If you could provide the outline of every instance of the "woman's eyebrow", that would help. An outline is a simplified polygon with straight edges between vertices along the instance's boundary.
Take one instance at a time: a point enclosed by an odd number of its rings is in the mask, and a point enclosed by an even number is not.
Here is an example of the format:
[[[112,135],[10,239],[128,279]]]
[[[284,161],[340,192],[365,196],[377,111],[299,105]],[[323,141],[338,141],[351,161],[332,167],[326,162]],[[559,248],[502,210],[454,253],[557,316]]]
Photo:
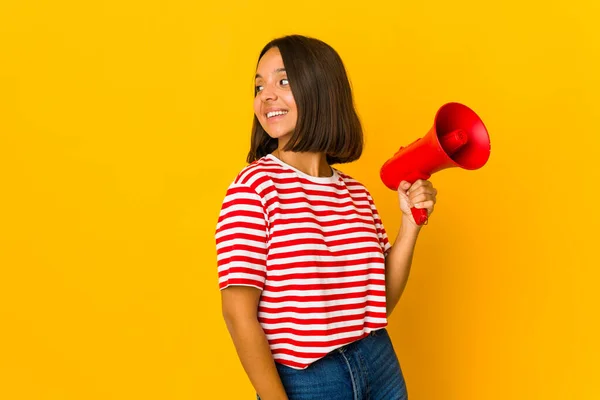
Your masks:
[[[285,68],[279,68],[274,71],[275,73],[284,72],[286,71]],[[257,78],[262,78],[262,76],[261,75],[257,73],[255,76],[255,80]]]

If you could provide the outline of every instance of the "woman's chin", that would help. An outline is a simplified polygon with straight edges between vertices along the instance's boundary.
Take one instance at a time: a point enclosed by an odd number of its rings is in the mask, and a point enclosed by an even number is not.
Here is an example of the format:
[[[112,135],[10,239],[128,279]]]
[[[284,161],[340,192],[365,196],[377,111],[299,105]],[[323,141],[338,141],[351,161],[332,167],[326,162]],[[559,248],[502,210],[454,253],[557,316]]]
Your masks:
[[[287,136],[291,136],[293,132],[286,132],[288,133],[276,131],[275,132],[271,131],[271,132],[265,130],[266,133],[273,139],[280,139]]]

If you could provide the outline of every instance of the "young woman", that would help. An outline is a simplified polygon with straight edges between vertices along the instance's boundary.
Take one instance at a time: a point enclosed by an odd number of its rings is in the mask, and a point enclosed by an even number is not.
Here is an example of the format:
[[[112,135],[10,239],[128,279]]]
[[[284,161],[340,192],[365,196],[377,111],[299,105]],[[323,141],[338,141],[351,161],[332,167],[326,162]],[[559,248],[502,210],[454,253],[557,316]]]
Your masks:
[[[408,278],[414,247],[421,227],[415,224],[409,207],[427,208],[429,216],[433,211],[437,192],[429,181],[402,182],[398,191],[402,216],[401,227],[394,245],[390,243],[370,193],[362,184],[330,165],[359,160],[363,145],[362,127],[354,108],[350,85],[341,59],[334,49],[320,40],[295,35],[274,39],[261,51],[257,65],[254,110],[255,114],[247,165],[237,176],[229,187],[222,205],[216,231],[218,270],[224,318],[241,362],[260,400],[384,400],[407,399],[407,392],[398,360],[386,329],[387,320],[402,294]]]

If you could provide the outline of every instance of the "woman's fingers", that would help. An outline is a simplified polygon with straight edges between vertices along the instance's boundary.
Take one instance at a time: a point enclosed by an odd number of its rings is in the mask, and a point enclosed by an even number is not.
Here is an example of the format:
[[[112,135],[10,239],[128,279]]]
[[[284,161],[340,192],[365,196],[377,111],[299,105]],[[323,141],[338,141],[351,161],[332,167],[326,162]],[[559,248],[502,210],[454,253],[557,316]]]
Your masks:
[[[417,180],[412,184],[408,190],[411,192],[415,191],[422,187],[430,187],[431,189],[432,185],[431,182],[427,180],[423,180],[419,179],[420,180]]]
[[[426,193],[416,194],[412,194],[408,197],[413,204],[426,201],[431,200],[435,202],[436,200],[436,194],[433,192],[424,192]]]
[[[404,181],[400,182],[398,190],[399,193],[402,198],[407,201],[409,207],[413,207],[423,209],[427,209],[429,215],[432,213],[437,200],[436,198],[438,191],[433,186],[431,182],[427,180],[417,180],[412,185],[408,182]]]
[[[435,205],[435,202],[432,200],[428,200],[426,201],[414,203],[414,207],[417,208],[424,208],[428,209],[429,212],[432,212]]]

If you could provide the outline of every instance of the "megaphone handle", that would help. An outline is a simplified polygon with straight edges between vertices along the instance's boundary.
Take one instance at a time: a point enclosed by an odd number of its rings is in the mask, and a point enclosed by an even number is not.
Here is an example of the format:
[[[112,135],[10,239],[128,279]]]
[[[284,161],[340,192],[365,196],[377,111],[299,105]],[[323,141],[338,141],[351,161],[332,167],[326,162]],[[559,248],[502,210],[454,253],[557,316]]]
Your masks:
[[[411,211],[411,212],[416,223],[416,224],[420,226],[427,223],[428,219],[427,209],[421,209],[413,207],[412,206]]]
[[[428,220],[428,216],[427,209],[421,208],[412,207],[411,212],[416,224],[420,226],[426,224]],[[415,172],[406,178],[412,183],[416,182],[415,181],[419,179],[426,180],[430,178],[431,174],[425,173],[418,171],[413,171]]]

